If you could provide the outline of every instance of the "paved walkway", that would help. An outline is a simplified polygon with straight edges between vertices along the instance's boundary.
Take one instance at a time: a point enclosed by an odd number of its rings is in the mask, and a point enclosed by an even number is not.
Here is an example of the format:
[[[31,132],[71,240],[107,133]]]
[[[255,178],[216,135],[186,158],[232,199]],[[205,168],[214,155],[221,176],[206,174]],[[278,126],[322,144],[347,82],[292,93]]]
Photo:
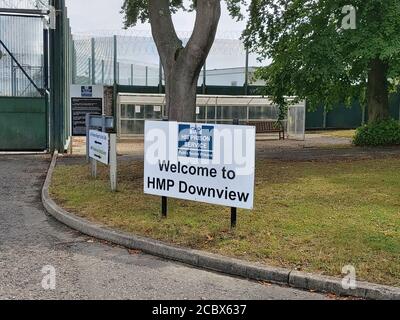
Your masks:
[[[195,269],[176,263],[167,261],[148,255],[132,252],[122,248],[95,241],[64,226],[47,216],[41,204],[40,192],[50,160],[48,156],[4,156],[0,157],[0,299],[322,299],[326,296],[272,285],[265,285],[214,273]],[[41,285],[43,277],[42,267],[52,265],[56,270],[56,291],[45,291]]]

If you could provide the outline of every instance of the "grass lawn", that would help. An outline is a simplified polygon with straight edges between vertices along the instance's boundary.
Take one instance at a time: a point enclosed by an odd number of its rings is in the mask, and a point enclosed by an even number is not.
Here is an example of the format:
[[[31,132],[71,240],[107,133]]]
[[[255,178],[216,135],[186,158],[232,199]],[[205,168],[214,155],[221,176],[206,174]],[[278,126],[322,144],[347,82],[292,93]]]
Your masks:
[[[57,166],[50,191],[53,197],[65,208],[87,219],[126,231],[185,246],[272,265],[335,276],[340,276],[343,267],[350,264],[356,267],[358,279],[390,285],[400,286],[400,159],[388,158],[379,160],[365,160],[345,162],[283,162],[257,161],[256,197],[254,211],[239,210],[237,228],[233,233],[230,229],[230,209],[211,205],[175,200],[169,202],[170,210],[168,220],[159,219],[161,198],[143,195],[143,163],[120,163],[119,171],[120,179],[119,186],[120,192],[109,193],[107,168],[100,166],[100,178],[96,181],[90,178],[89,167],[85,165]]]
[[[325,131],[317,132],[325,136],[333,137],[338,138],[348,138],[352,139],[354,136],[356,132],[355,130],[334,130],[332,131],[329,130]]]

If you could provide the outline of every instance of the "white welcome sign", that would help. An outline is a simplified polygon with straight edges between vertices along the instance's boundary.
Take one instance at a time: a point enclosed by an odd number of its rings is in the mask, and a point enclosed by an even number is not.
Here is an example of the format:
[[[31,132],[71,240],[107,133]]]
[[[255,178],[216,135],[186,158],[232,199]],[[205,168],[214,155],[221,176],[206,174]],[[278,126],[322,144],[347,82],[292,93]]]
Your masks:
[[[220,125],[151,121],[145,121],[145,151],[144,190],[146,194],[189,200],[245,209],[253,209],[254,196],[255,160],[255,128],[246,126]]]

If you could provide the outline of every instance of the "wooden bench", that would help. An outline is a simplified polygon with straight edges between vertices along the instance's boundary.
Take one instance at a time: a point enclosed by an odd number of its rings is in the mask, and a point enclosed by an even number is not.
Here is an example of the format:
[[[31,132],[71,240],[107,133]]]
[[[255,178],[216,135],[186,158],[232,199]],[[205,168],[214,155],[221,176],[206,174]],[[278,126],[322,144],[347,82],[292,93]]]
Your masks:
[[[256,127],[256,134],[271,133],[279,133],[279,140],[285,140],[285,130],[283,125],[282,122],[278,121],[251,121],[247,123],[247,125]]]

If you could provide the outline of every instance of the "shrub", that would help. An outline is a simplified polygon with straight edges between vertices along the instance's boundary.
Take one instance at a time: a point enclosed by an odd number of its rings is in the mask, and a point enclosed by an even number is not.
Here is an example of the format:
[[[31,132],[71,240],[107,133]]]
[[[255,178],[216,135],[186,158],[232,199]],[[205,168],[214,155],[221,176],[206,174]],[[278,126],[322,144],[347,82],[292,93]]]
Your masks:
[[[391,118],[390,120],[380,121],[365,125],[357,129],[353,142],[356,146],[381,146],[396,145],[400,145],[400,122]]]

